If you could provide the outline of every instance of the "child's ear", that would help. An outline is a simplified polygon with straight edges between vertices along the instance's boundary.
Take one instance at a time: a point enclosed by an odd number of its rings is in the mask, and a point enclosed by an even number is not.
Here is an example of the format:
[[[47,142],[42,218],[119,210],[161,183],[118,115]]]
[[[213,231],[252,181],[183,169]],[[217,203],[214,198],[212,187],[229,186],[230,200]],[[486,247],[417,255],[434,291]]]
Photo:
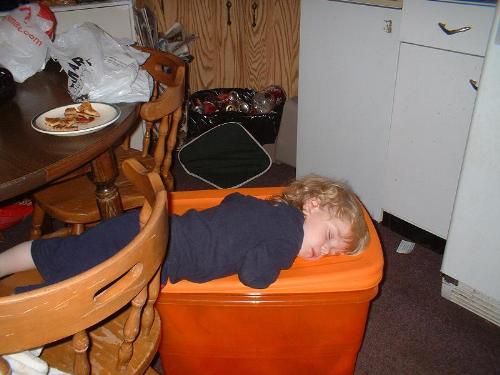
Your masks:
[[[306,213],[310,212],[312,209],[320,207],[320,203],[318,199],[316,198],[308,198],[304,203],[303,207],[303,211]]]

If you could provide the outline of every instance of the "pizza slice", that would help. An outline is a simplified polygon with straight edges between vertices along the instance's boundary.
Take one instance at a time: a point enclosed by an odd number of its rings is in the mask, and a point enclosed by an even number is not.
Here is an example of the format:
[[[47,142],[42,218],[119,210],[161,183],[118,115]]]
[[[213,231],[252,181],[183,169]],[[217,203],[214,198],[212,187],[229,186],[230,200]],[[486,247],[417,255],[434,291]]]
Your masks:
[[[99,117],[100,115],[100,113],[93,108],[90,102],[86,101],[85,101],[78,107],[78,111],[79,113],[83,113],[94,117]]]

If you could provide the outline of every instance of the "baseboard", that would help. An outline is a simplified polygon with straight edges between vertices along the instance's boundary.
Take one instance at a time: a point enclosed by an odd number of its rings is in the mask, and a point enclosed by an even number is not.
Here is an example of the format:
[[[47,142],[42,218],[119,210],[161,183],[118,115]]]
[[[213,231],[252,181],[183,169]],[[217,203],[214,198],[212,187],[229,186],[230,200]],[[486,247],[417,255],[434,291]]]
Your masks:
[[[491,322],[500,327],[500,302],[492,298],[487,296],[475,289],[459,281],[454,280],[444,275],[442,281],[441,295],[446,299],[455,303]]]
[[[444,252],[446,240],[435,235],[405,221],[391,214],[384,212],[383,215],[382,224],[395,232],[409,240],[425,247],[433,251],[442,255]]]

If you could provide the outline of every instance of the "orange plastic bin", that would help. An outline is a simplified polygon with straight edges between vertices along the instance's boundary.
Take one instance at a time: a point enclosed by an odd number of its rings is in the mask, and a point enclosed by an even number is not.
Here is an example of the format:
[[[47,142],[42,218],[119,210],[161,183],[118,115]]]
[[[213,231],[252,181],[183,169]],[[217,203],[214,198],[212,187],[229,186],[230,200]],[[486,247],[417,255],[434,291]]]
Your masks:
[[[371,240],[364,252],[356,256],[327,257],[314,261],[297,259],[290,269],[282,272],[278,280],[267,289],[252,289],[241,284],[236,275],[201,284],[182,281],[175,284],[168,284],[162,289],[157,304],[162,323],[162,338],[159,351],[163,368],[167,375],[212,374],[352,374],[363,337],[370,302],[376,296],[383,269],[383,258],[379,240],[372,223],[365,212],[371,236]],[[282,188],[247,188],[243,189],[212,190],[170,193],[170,211],[179,214],[191,208],[202,209],[215,205],[226,195],[235,191],[264,198],[280,192]]]

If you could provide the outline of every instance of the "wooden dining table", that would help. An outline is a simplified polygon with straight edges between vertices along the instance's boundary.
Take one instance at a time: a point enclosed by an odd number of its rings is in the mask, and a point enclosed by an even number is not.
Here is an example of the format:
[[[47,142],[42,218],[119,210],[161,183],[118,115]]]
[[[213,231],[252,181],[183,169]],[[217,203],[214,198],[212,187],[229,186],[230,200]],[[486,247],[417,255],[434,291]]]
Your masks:
[[[130,134],[138,123],[140,103],[121,103],[117,104],[121,111],[120,117],[112,124],[93,133],[71,136],[59,136],[38,132],[31,126],[32,119],[37,115],[51,109],[73,103],[67,89],[67,76],[57,63],[50,61],[42,72],[37,73],[22,83],[16,85],[16,96],[0,103],[0,205],[11,199],[30,192],[72,172],[89,163],[90,167],[90,177],[96,185],[96,198],[102,217],[107,218],[114,216],[122,211],[119,193],[114,183],[118,170],[112,149],[123,141],[126,135]]]

